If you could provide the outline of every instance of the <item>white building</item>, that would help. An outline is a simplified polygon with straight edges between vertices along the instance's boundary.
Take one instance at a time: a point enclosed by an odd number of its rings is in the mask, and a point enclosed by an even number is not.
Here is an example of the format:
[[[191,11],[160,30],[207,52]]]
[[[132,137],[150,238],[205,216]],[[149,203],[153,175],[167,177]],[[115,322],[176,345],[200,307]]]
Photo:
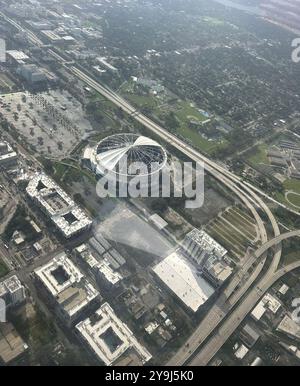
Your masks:
[[[34,271],[36,277],[47,291],[52,301],[57,307],[57,308],[64,320],[69,324],[73,323],[83,311],[93,304],[95,300],[99,298],[99,292],[86,280],[81,272],[65,254],[61,252],[61,254],[52,259],[50,262]]]
[[[196,268],[192,263],[176,252],[174,252],[163,260],[152,269],[158,277],[186,306],[188,308],[195,312],[199,309],[199,307],[205,303],[215,291],[213,287],[202,277]]]
[[[289,315],[285,315],[281,322],[279,324],[277,328],[277,331],[284,333],[293,338],[295,338],[300,339],[300,327],[298,323],[292,319]]]
[[[197,264],[203,264],[211,257],[215,257],[219,259],[223,259],[227,254],[227,250],[217,242],[205,232],[197,229],[194,229],[186,235],[183,242],[182,247],[185,254],[190,258],[197,262]]]
[[[0,299],[2,299],[5,301],[6,307],[13,306],[21,303],[26,299],[25,288],[20,281],[16,275],[14,275],[0,283]]]
[[[101,57],[97,57],[96,59],[100,64],[101,65],[107,70],[112,71],[110,72],[117,73],[118,71],[118,69],[114,67],[114,66],[109,63],[108,64],[107,58]]]
[[[241,344],[242,345],[237,344],[234,348],[235,348],[235,350],[234,354],[236,358],[242,360],[248,354],[249,350],[245,345]]]
[[[280,310],[281,306],[281,305],[280,301],[270,294],[268,292],[263,298],[257,305],[253,310],[251,313],[251,315],[256,321],[260,320],[267,310],[270,310],[274,315]]]
[[[76,254],[81,258],[88,267],[90,271],[94,273],[98,277],[103,280],[106,286],[115,286],[119,284],[123,278],[121,274],[113,269],[107,260],[102,258],[102,259],[97,258],[96,254],[92,252],[90,248],[85,244],[83,244],[75,249]]]
[[[284,284],[279,288],[278,292],[282,295],[286,295],[289,290],[289,286],[288,286],[285,284]]]
[[[227,281],[232,274],[233,272],[233,268],[232,268],[225,262],[221,260],[221,261],[216,257],[210,257],[207,261],[202,268],[204,277],[215,286],[220,286]]]
[[[119,319],[107,302],[98,309],[93,317],[87,319],[77,324],[76,328],[81,338],[89,347],[94,353],[98,359],[105,363],[105,365],[110,366],[130,350],[134,350],[138,356],[141,366],[151,359],[151,354],[140,344],[126,324]]]
[[[58,230],[62,233],[65,238],[70,238],[90,228],[92,221],[87,216],[71,198],[68,194],[59,187],[53,180],[43,173],[35,175],[30,181],[26,189],[28,195],[39,205],[46,215],[48,215]]]
[[[17,154],[7,142],[0,142],[0,167],[6,167],[15,166],[17,165],[17,161],[18,159]]]
[[[29,60],[29,56],[24,53],[25,52],[14,50],[8,50],[6,53],[9,58],[13,61],[18,64],[23,64]]]

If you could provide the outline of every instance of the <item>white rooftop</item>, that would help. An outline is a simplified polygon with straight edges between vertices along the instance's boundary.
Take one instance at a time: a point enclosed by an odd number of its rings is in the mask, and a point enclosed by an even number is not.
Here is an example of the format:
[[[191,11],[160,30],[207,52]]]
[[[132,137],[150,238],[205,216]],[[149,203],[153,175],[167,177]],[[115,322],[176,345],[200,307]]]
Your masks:
[[[174,252],[163,260],[152,269],[156,274],[177,296],[185,305],[195,312],[199,309],[199,307],[207,301],[214,292],[214,288],[201,276],[194,265],[176,252]]]
[[[67,193],[62,189],[49,177],[43,173],[38,173],[33,176],[26,189],[27,193],[31,198],[36,200],[39,204],[50,217],[53,222],[63,234],[67,238],[68,238],[83,230],[88,228],[92,223],[92,222]],[[71,220],[68,220],[68,215]]]
[[[149,219],[150,220],[154,223],[155,226],[161,230],[167,227],[168,225],[168,224],[162,217],[157,214],[154,214],[150,216]]]
[[[279,324],[277,328],[277,331],[285,333],[296,338],[300,339],[300,327],[289,315],[285,315],[285,316]]]
[[[263,303],[261,302],[259,302],[256,307],[255,307],[251,313],[251,316],[257,321],[259,321],[265,313],[266,311],[266,309]]]
[[[25,289],[24,287],[17,276],[15,274],[7,279],[1,282],[0,283],[0,297],[4,296],[5,294],[9,292],[11,294],[15,293],[17,291],[22,290],[20,291],[25,291]]]
[[[65,253],[62,253],[57,256],[53,258],[50,262],[43,266],[35,270],[36,275],[42,282],[47,288],[50,293],[55,297],[64,290],[72,285],[80,282],[83,277],[83,275],[80,271],[66,255]],[[62,268],[66,274],[68,278],[66,281],[62,282],[58,281],[53,274],[58,268]]]
[[[96,355],[102,361],[108,366],[112,365],[115,361],[129,349],[134,349],[140,358],[142,365],[151,359],[151,354],[140,344],[126,324],[119,319],[108,303],[105,303],[97,310],[95,315],[77,324],[76,329],[79,331],[80,335]]]
[[[120,282],[123,278],[121,274],[113,269],[109,264],[107,260],[103,259],[100,260],[95,257],[93,253],[90,249],[86,244],[83,244],[76,248],[76,251],[91,269],[102,274],[108,282],[114,285]]]
[[[96,159],[97,157],[97,162],[101,163],[103,168],[109,170],[113,170],[116,166],[127,154],[131,149],[136,149],[137,153],[141,147],[151,146],[156,147],[162,147],[158,143],[147,137],[140,136],[133,142],[124,143],[123,146],[120,143],[120,147],[108,150],[104,152],[97,154]]]
[[[80,271],[64,253],[61,254],[52,259],[50,262],[35,270],[35,274],[56,300],[58,304],[62,307],[70,319],[91,302],[98,297],[99,293],[84,277]]]
[[[280,287],[279,292],[280,294],[284,295],[289,291],[289,287],[285,284],[284,284]]]
[[[249,350],[245,345],[241,344],[235,352],[234,354],[237,359],[242,359],[246,356],[249,351]]]
[[[263,297],[262,301],[266,308],[267,308],[274,314],[276,314],[279,310],[281,308],[281,304],[278,299],[277,299],[269,293],[268,293]]]
[[[217,257],[221,258],[223,257],[227,254],[227,250],[222,246],[215,240],[204,231],[195,228],[190,232],[186,235],[183,243],[184,245],[189,241],[190,241],[198,245],[199,248],[208,252],[209,253],[216,254]]]
[[[256,320],[260,320],[265,313],[268,308],[274,315],[278,312],[281,307],[281,303],[275,297],[268,293],[263,297],[263,298],[257,305],[253,310],[250,315]]]
[[[29,59],[28,54],[27,56],[24,52],[16,50],[8,50],[7,53],[10,57],[11,56],[14,60],[19,61],[23,60],[24,61]]]

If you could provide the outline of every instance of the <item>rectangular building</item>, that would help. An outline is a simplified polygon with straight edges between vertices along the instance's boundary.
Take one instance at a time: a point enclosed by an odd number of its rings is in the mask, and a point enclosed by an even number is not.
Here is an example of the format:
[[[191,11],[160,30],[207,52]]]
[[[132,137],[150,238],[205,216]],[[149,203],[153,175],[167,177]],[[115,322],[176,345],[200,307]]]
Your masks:
[[[27,344],[23,340],[17,332],[14,327],[11,323],[0,323],[0,357],[2,364],[6,365],[20,357],[28,348]]]
[[[53,180],[43,173],[35,175],[30,181],[26,189],[27,193],[34,202],[36,202],[43,211],[51,220],[56,227],[66,239],[70,238],[90,228],[92,222],[67,193],[58,186]]]
[[[187,308],[195,312],[212,296],[215,291],[213,287],[201,276],[197,269],[192,263],[176,252],[175,252],[164,259],[152,269],[154,272],[163,283],[181,300]]]
[[[94,304],[99,297],[99,293],[85,278],[81,272],[66,255],[62,253],[51,260],[50,262],[34,271],[36,277],[38,281],[46,290],[52,303],[56,306],[60,316],[70,325],[88,308]]]
[[[267,310],[270,310],[274,315],[280,310],[281,306],[281,302],[269,293],[267,293],[263,298],[257,305],[253,310],[250,315],[257,321],[261,319]]]
[[[182,249],[185,254],[186,255],[200,265],[205,263],[210,257],[215,257],[219,259],[223,259],[227,254],[227,250],[217,242],[210,236],[206,232],[194,229],[186,235],[182,244]]]
[[[34,84],[38,83],[45,82],[47,81],[47,77],[44,71],[40,68],[34,64],[26,64],[20,66],[17,71],[19,75],[23,78],[30,84]]]
[[[88,268],[90,272],[91,272],[95,275],[97,279],[100,279],[104,286],[108,287],[113,287],[118,286],[123,278],[121,274],[113,269],[107,261],[100,257],[90,249],[88,245],[83,244],[75,249],[76,254],[85,264]]]
[[[233,269],[225,262],[221,260],[221,261],[216,257],[212,257],[207,260],[207,262],[203,265],[202,269],[202,273],[205,278],[215,286],[220,286],[224,283],[229,279],[233,272]]]
[[[17,166],[18,161],[18,157],[17,154],[7,142],[0,142],[0,168],[1,166],[6,168],[9,167]]]
[[[19,304],[21,303],[26,299],[25,288],[20,281],[16,275],[14,275],[9,278],[1,282],[0,283],[0,299],[4,299],[6,307],[14,306]]]
[[[97,358],[107,366],[111,366],[118,360],[127,353],[132,350],[136,353],[140,363],[138,364],[142,365],[149,361],[152,357],[150,353],[140,344],[126,324],[119,319],[108,303],[105,303],[99,308],[93,316],[77,324],[76,328],[79,334],[80,338],[84,341],[97,357]]]
[[[23,64],[29,60],[30,59],[29,56],[24,53],[25,52],[14,50],[8,50],[6,53],[8,57],[8,59],[12,61],[13,63],[18,64]]]

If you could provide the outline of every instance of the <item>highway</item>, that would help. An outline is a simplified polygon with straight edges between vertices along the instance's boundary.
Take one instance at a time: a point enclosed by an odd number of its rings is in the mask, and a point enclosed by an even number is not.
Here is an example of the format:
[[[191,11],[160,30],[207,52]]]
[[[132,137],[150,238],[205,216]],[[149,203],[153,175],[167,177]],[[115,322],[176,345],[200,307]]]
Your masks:
[[[185,364],[201,366],[206,366],[253,308],[267,290],[286,273],[293,269],[300,267],[300,263],[286,267],[285,269],[277,270],[279,262],[274,258],[266,274],[235,309],[227,318],[225,318],[247,291],[254,282],[258,276],[256,276],[251,285],[243,285],[241,291],[245,293],[234,294],[234,298],[226,298],[227,302],[221,304],[217,302],[212,309],[201,323],[197,329],[197,334],[192,336],[185,347],[185,352],[183,348],[169,361],[168,365]],[[279,245],[281,250],[281,242],[290,238],[296,237],[300,237],[300,230],[296,230],[280,235],[267,242],[254,253],[255,257],[259,260],[268,250]],[[208,341],[191,362],[188,359],[182,363],[182,357],[187,358],[186,350],[192,358],[197,350],[191,350],[190,345],[193,339],[197,339],[198,349],[212,331],[212,325],[214,332],[214,336]],[[264,265],[264,259],[259,265],[261,271]],[[226,289],[221,297],[226,294]],[[224,310],[224,304],[228,306]]]
[[[260,197],[247,186],[244,186],[240,178],[234,175],[224,168],[200,154],[190,146],[152,121],[142,114],[136,112],[135,108],[114,92],[104,87],[92,79],[76,67],[72,66],[71,69],[76,76],[126,112],[131,115],[139,122],[186,155],[191,159],[197,162],[203,162],[207,171],[236,194],[251,212],[257,223],[262,244],[266,243],[268,239],[266,231],[265,225],[255,207],[259,207],[266,213],[273,228],[273,233],[276,238],[280,235],[279,227],[275,218],[272,212]],[[239,301],[253,284],[263,270],[266,257],[256,266],[250,277],[245,280],[241,274],[247,276],[248,271],[257,260],[252,258],[251,264],[247,267],[247,271],[238,272],[231,283],[229,288],[225,290],[224,294],[208,313],[204,320],[188,340],[174,356],[168,364],[174,366],[183,365],[198,350],[199,346],[214,330],[222,321],[235,304]],[[282,251],[281,246],[278,246],[273,260],[273,265],[277,266],[280,260]],[[228,297],[234,294],[230,299],[230,303],[228,303]]]
[[[255,252],[255,256],[258,258],[259,258],[267,251],[271,248],[277,245],[283,241],[294,237],[300,237],[300,230],[294,230],[296,231],[291,231],[280,235],[273,239],[268,241],[268,242],[263,245]],[[275,272],[278,267],[278,265],[272,267]]]
[[[238,305],[234,312],[227,317],[225,321],[214,333],[213,337],[209,339],[207,343],[200,350],[196,356],[187,363],[190,366],[204,366],[209,364],[209,363],[229,338],[235,331],[244,319],[255,306],[268,289],[272,287],[276,282],[289,272],[300,267],[300,261],[288,265],[288,266],[279,270],[274,274],[274,272],[270,272],[260,281],[258,285],[254,287],[240,305]]]

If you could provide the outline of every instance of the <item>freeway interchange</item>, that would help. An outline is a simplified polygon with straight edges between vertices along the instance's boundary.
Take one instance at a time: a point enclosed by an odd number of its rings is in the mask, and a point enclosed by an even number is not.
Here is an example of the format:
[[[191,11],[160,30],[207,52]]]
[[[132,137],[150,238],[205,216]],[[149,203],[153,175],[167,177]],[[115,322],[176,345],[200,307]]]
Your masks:
[[[294,231],[281,235],[278,224],[271,210],[260,196],[270,198],[258,189],[252,186],[216,162],[209,159],[200,153],[191,146],[168,131],[137,110],[118,94],[96,81],[87,73],[64,59],[58,54],[52,50],[48,50],[49,54],[63,66],[65,70],[109,100],[165,142],[178,150],[192,160],[204,164],[205,170],[235,194],[251,213],[255,220],[258,227],[261,246],[254,252],[250,253],[246,262],[235,274],[220,296],[188,340],[170,360],[167,364],[175,366],[184,365],[207,365],[252,309],[268,289],[285,274],[300,267],[300,262],[293,263],[284,268],[279,269],[282,252],[281,242],[292,237],[300,237],[300,231]],[[26,33],[31,43],[40,46],[44,43],[29,30],[20,25],[0,12],[0,16],[18,30]],[[266,222],[262,218],[262,212],[267,220],[272,232],[267,232]],[[268,253],[272,249],[272,258],[268,259]]]

